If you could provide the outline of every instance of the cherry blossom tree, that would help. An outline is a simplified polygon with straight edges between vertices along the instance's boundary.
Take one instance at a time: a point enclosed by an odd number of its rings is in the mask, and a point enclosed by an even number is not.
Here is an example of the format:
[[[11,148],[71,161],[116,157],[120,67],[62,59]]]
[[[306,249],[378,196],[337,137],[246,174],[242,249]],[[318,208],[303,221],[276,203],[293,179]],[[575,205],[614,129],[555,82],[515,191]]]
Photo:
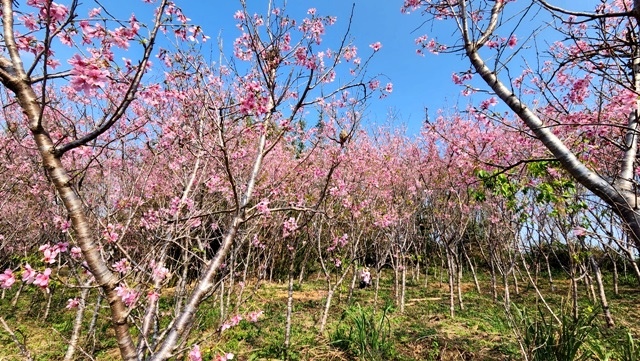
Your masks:
[[[464,86],[464,93],[471,94],[480,90],[472,78],[476,73],[496,97],[504,102],[525,125],[531,137],[537,139],[573,178],[611,207],[624,222],[637,247],[640,247],[640,226],[635,186],[637,137],[638,48],[637,44],[639,3],[635,1],[619,1],[603,2],[591,11],[563,9],[545,0],[525,4],[512,1],[489,2],[468,0],[454,1],[433,1],[407,0],[402,7],[405,12],[419,11],[431,21],[449,25],[455,33],[454,40],[424,36],[417,39],[419,53],[461,52],[468,58],[471,67],[453,75],[453,82]],[[546,13],[552,25],[533,32],[517,33],[529,19],[537,20],[541,12]],[[501,116],[491,111],[490,106],[498,99],[490,98],[479,107],[485,115],[492,115],[500,120]],[[546,54],[534,52],[546,41],[551,43]],[[514,76],[519,65],[525,65],[520,75]],[[518,57],[527,57],[527,50],[532,56],[520,63]]]
[[[2,134],[2,152],[21,154],[14,162],[2,163],[1,175],[8,178],[18,164],[24,173],[40,175],[30,179],[32,196],[19,198],[25,179],[3,185],[3,207],[13,200],[25,209],[44,211],[36,217],[16,211],[1,232],[8,241],[26,236],[11,233],[31,217],[47,225],[62,242],[17,243],[25,253],[38,246],[43,271],[15,261],[0,277],[3,290],[30,283],[48,292],[56,270],[51,265],[73,269],[79,287],[99,286],[111,310],[111,321],[122,359],[148,358],[163,361],[184,349],[200,305],[220,286],[234,287],[234,271],[243,246],[256,232],[252,225],[268,222],[270,212],[315,212],[327,192],[327,185],[346,145],[357,131],[363,103],[374,95],[386,96],[393,86],[380,87],[378,80],[366,76],[366,63],[382,45],[376,44],[360,55],[348,34],[334,44],[323,43],[324,34],[337,20],[332,16],[321,16],[312,8],[299,23],[272,3],[265,15],[252,14],[243,1],[234,16],[240,34],[233,45],[233,57],[219,64],[210,64],[192,45],[208,39],[170,0],[148,6],[153,18],[146,23],[131,15],[126,21],[113,16],[109,9],[86,9],[74,1],[64,6],[50,1],[29,1],[25,6],[3,1],[3,26],[0,80],[7,91],[3,95],[5,130]],[[159,329],[158,304],[165,288],[177,281],[168,329]],[[88,295],[84,292],[69,301],[69,308],[77,308],[77,336]],[[324,180],[319,187],[305,188],[303,178]],[[155,45],[162,32],[170,39],[157,50]],[[138,60],[117,57],[139,51]],[[153,73],[158,81],[142,81],[145,73]],[[320,119],[315,127],[306,126],[306,118]],[[139,331],[136,343],[130,328],[133,324]],[[322,162],[315,162],[315,154],[322,152]],[[22,284],[16,270],[22,266]],[[4,246],[2,252],[15,252]]]

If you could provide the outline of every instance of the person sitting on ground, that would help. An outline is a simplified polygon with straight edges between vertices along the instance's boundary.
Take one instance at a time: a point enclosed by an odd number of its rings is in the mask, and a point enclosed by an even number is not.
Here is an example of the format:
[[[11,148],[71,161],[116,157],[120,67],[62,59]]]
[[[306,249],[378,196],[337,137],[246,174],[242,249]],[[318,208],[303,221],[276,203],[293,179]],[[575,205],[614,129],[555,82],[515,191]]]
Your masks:
[[[371,275],[370,271],[368,267],[364,267],[360,272],[360,288],[362,289],[371,285]]]

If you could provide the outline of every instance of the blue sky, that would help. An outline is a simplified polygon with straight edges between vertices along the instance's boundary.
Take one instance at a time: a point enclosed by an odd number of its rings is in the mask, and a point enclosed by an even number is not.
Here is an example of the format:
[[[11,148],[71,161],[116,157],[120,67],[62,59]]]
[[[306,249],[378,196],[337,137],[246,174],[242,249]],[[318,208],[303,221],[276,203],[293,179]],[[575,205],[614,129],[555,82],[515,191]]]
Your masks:
[[[461,88],[451,85],[451,73],[456,69],[466,69],[467,65],[466,60],[457,55],[428,55],[424,57],[416,55],[414,39],[425,31],[421,29],[412,34],[422,20],[418,14],[405,15],[400,12],[402,1],[386,0],[356,1],[351,32],[351,36],[362,57],[372,52],[368,45],[379,40],[383,45],[370,64],[369,71],[371,75],[380,74],[382,83],[389,81],[394,84],[393,94],[384,99],[373,98],[368,107],[366,114],[367,124],[385,124],[389,118],[389,114],[395,114],[393,125],[406,124],[411,133],[417,133],[424,119],[424,108],[428,107],[433,115],[437,108],[457,103]],[[195,24],[201,25],[206,33],[214,39],[221,33],[227,51],[231,51],[231,44],[239,32],[235,27],[234,12],[240,8],[238,1],[217,1],[209,5],[199,1],[184,1],[178,3]],[[303,19],[308,8],[315,7],[319,14],[337,16],[338,20],[334,27],[327,29],[328,42],[333,37],[342,36],[347,26],[353,2],[335,0],[313,1],[288,1],[287,13],[298,19]],[[266,13],[266,1],[248,1],[249,8],[258,13]]]
[[[420,27],[425,19],[418,13],[407,15],[400,12],[402,0],[355,0],[355,8],[351,30],[353,41],[362,56],[369,53],[369,44],[380,40],[383,46],[370,64],[369,71],[371,75],[380,73],[383,85],[387,80],[394,84],[394,91],[388,98],[371,100],[366,115],[366,124],[387,124],[391,118],[394,126],[406,125],[410,134],[416,134],[423,123],[427,107],[432,118],[440,108],[451,109],[457,106],[464,109],[469,101],[480,101],[487,98],[486,93],[470,98],[461,96],[461,87],[453,84],[450,78],[453,72],[464,71],[469,68],[468,60],[460,54],[447,54],[418,56],[416,52],[415,38],[423,34],[448,38],[452,33],[449,22],[438,22],[434,27],[427,25]],[[232,15],[240,8],[239,1],[232,0],[210,1],[177,1],[176,1],[193,23],[201,26],[212,39],[210,45],[216,50],[215,38],[219,36],[223,39],[226,54],[231,54],[233,41],[239,34]],[[318,14],[337,16],[338,23],[327,31],[327,43],[344,34],[354,1],[334,0],[311,1],[307,0],[288,0],[287,13],[294,18],[302,19],[310,7],[317,8]],[[555,5],[582,10],[593,9],[598,0],[554,0]],[[535,21],[525,25],[517,32],[520,40],[546,20],[540,16]],[[247,0],[250,11],[263,14],[267,11],[267,0]],[[523,0],[517,4],[530,3]],[[205,45],[205,51],[210,51]]]

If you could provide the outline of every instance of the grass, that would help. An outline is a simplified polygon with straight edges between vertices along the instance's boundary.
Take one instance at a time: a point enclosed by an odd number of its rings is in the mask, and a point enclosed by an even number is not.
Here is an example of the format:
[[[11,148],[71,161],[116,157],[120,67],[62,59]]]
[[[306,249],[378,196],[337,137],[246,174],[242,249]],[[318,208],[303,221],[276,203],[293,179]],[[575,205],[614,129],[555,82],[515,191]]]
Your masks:
[[[558,336],[570,337],[569,330],[558,329],[546,318],[547,331],[542,327],[535,292],[522,283],[519,296],[511,292],[515,308],[528,310],[526,316],[508,317],[501,303],[493,303],[488,280],[482,279],[482,293],[478,294],[469,279],[464,285],[464,309],[457,309],[455,319],[448,316],[448,286],[432,278],[427,288],[422,281],[408,283],[405,313],[400,313],[393,298],[391,271],[382,278],[378,303],[374,306],[374,289],[356,289],[351,302],[347,303],[348,285],[343,286],[334,298],[326,332],[319,335],[318,328],[326,295],[323,281],[312,276],[306,283],[295,286],[291,346],[287,353],[289,360],[518,360],[522,357],[517,336],[534,324],[541,333],[530,337],[529,350],[539,348],[544,342]],[[284,332],[287,292],[285,283],[263,283],[258,292],[239,308],[240,314],[263,309],[264,317],[257,323],[244,322],[222,333],[218,329],[221,322],[218,298],[212,296],[200,310],[189,344],[197,342],[203,351],[204,360],[212,360],[218,353],[233,352],[238,360],[282,360],[284,353]],[[10,307],[12,292],[6,292],[0,303],[0,312],[10,326],[27,345],[35,360],[56,360],[63,358],[75,313],[64,308],[72,294],[54,293],[51,312],[47,320],[41,320],[46,299],[39,290],[25,288],[16,308]],[[581,343],[571,353],[592,360],[640,360],[640,348],[637,342],[640,292],[626,284],[617,297],[610,296],[611,308],[618,327],[611,330],[603,329],[601,315],[596,314],[584,324],[576,324],[572,332],[582,331],[586,325],[593,325],[588,333],[580,333]],[[118,354],[108,321],[108,310],[104,306],[99,317],[95,343],[86,341],[82,344],[96,360],[117,360]],[[558,290],[554,293],[544,290],[551,307],[559,312],[565,307],[568,285],[566,280],[556,279]],[[18,349],[5,332],[0,329],[0,360],[22,360]],[[584,317],[591,315],[587,310],[596,308],[586,299],[586,288],[580,287],[584,298],[580,300]],[[172,312],[171,306],[162,300],[161,309]],[[90,303],[97,296],[92,292]]]

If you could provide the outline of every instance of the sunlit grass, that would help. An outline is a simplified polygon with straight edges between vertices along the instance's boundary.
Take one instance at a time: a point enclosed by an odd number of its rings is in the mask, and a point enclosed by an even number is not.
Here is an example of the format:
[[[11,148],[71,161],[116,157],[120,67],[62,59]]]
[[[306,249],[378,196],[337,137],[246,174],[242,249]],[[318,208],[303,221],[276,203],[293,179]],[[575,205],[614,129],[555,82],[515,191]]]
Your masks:
[[[493,302],[488,277],[481,277],[482,293],[478,293],[470,279],[464,282],[464,309],[456,308],[456,317],[449,318],[449,286],[431,275],[426,288],[423,280],[408,279],[404,314],[400,313],[394,297],[392,274],[387,271],[381,281],[378,300],[374,305],[374,288],[356,289],[348,304],[348,282],[334,296],[326,332],[320,335],[318,328],[326,297],[325,281],[313,275],[302,284],[294,286],[291,345],[286,353],[289,360],[333,360],[368,359],[363,350],[384,350],[387,360],[516,360],[522,358],[513,325],[502,306],[502,288],[498,290],[498,302]],[[188,344],[199,343],[206,361],[221,352],[233,352],[239,360],[276,360],[284,358],[284,333],[286,320],[287,282],[263,282],[255,294],[249,296],[246,302],[236,307],[239,313],[261,310],[265,313],[257,323],[243,322],[221,333],[219,297],[212,296],[201,307]],[[46,320],[41,319],[48,299],[38,290],[25,288],[15,307],[11,307],[12,292],[8,290],[0,304],[0,311],[7,322],[25,343],[36,360],[53,360],[62,358],[66,349],[66,341],[70,335],[75,311],[65,309],[66,300],[75,294],[54,291],[50,314]],[[640,293],[631,286],[621,285],[619,296],[609,295],[612,312],[619,327],[605,331],[600,314],[594,318],[595,331],[585,343],[604,356],[608,352],[619,359],[628,343],[628,331],[633,343],[637,337]],[[115,360],[119,356],[109,321],[108,309],[104,303],[98,316],[95,337],[81,336],[81,347],[97,360]],[[555,293],[550,292],[543,280],[540,285],[547,301],[555,311],[567,305],[569,282],[557,276]],[[541,305],[532,288],[521,282],[519,295],[511,291],[512,303],[518,307],[534,310]],[[6,333],[0,330],[0,360],[22,360],[19,350]],[[597,307],[587,297],[587,290],[581,283],[581,311]],[[161,313],[173,313],[169,292],[164,292],[160,307]],[[84,333],[87,329],[97,292],[92,291],[85,317]],[[368,333],[374,324],[384,318],[385,327],[376,333]],[[232,309],[227,311],[227,318],[233,315],[236,298],[232,295]],[[341,333],[349,342],[336,342]],[[163,326],[169,321],[166,316],[161,322]],[[76,358],[83,359],[82,353],[78,352]],[[352,335],[346,334],[350,326]]]

